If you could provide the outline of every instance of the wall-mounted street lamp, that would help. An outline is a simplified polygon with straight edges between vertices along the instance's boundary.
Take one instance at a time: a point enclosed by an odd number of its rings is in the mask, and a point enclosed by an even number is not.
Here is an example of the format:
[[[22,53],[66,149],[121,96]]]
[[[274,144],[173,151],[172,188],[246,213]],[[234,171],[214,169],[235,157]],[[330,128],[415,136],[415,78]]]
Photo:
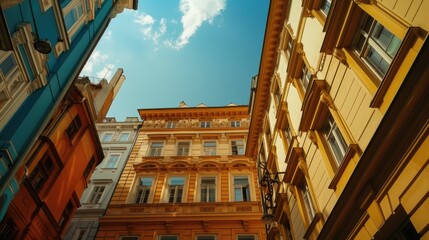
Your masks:
[[[271,173],[267,167],[266,162],[258,161],[258,166],[260,170],[259,173],[263,176],[260,176],[260,180],[259,182],[262,189],[261,194],[262,192],[262,197],[263,201],[262,201],[264,212],[264,214],[261,219],[264,224],[269,224],[275,221],[275,218],[273,214],[276,207],[276,204],[273,198],[274,194],[274,188],[277,188],[279,183],[278,176],[279,174],[283,174],[286,172],[279,172]]]
[[[39,52],[43,54],[49,54],[52,50],[51,44],[47,39],[43,40],[39,38],[39,32],[38,34],[37,24],[34,16],[32,2],[31,0],[29,1],[31,10],[33,23],[35,28],[34,39],[33,45],[35,49]]]

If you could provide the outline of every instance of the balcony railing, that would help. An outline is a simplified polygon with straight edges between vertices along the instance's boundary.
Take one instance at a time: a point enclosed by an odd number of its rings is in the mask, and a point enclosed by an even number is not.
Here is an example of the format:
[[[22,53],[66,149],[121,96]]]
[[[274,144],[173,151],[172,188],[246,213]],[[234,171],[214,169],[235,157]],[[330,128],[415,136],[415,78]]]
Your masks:
[[[232,215],[255,214],[262,214],[262,210],[260,202],[227,202],[205,203],[183,203],[175,204],[169,203],[147,204],[128,204],[110,205],[107,211],[107,215],[122,215],[145,214],[145,216],[156,215],[173,215],[177,216],[196,215]]]

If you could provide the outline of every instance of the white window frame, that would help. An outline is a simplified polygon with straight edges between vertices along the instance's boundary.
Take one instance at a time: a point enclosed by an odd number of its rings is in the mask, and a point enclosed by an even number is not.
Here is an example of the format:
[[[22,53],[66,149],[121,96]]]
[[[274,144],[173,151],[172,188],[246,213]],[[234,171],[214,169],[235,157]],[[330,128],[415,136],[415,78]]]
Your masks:
[[[200,127],[203,128],[210,128],[211,126],[211,121],[200,121]]]
[[[203,155],[208,156],[215,156],[217,153],[217,141],[213,140],[207,140],[203,141]],[[209,146],[205,144],[209,144],[210,143],[214,143],[214,146]]]
[[[86,203],[91,204],[96,204],[101,203],[102,199],[103,201],[104,196],[107,191],[108,184],[94,184],[92,188],[91,192],[89,195]],[[102,188],[101,192],[100,189],[100,188]],[[98,201],[97,199],[98,197]]]
[[[248,202],[253,201],[251,200],[256,198],[253,195],[253,185],[251,179],[252,179],[250,174],[234,174],[232,175],[231,176],[231,186],[230,184],[231,192],[231,198],[233,202]],[[243,185],[241,185],[235,184],[235,179],[238,178],[244,178],[246,177],[247,179],[247,195],[248,193],[247,199],[248,200],[244,201],[244,196],[242,195],[242,200],[237,200],[236,195],[236,189],[239,188],[240,188],[242,192],[243,188]]]
[[[244,155],[245,153],[245,144],[244,139],[238,139],[234,140],[231,140],[231,154],[234,155]],[[240,142],[242,143],[240,144],[236,144]],[[233,149],[236,148],[235,150]]]
[[[186,202],[186,193],[187,187],[186,189],[187,183],[187,177],[183,175],[169,175],[171,176],[167,176],[167,179],[165,187],[164,199],[166,203],[182,203]],[[183,185],[176,185],[171,184],[172,177],[173,178],[183,178]],[[170,195],[171,191],[174,187],[174,193],[173,200],[174,201],[170,202]],[[178,195],[178,191],[181,190],[182,190],[180,201],[181,202],[177,202]]]
[[[217,176],[211,175],[203,175],[199,177],[197,189],[198,189],[197,193],[198,195],[196,199],[198,199],[199,202],[204,202],[208,203],[213,202],[217,202],[218,200],[218,189],[219,183],[218,185],[218,180]],[[211,195],[209,190],[210,186],[214,186],[214,201],[208,201]],[[214,180],[214,184],[203,184],[203,179],[212,179]],[[206,200],[203,200],[202,197],[202,192],[205,191],[206,191],[207,195],[206,196]]]
[[[302,183],[299,187],[299,191],[300,191],[303,202],[307,215],[308,218],[310,223],[316,215],[316,212],[312,197],[310,191],[310,190],[305,179],[304,179]]]
[[[240,127],[241,125],[241,121],[239,120],[232,120],[234,121],[230,121],[230,126],[233,127]]]
[[[164,143],[165,145],[164,141],[151,141],[150,144],[148,151],[148,156],[162,156],[163,153]],[[153,146],[156,145],[157,145],[158,143],[158,146]]]
[[[332,4],[332,0],[322,0],[321,3],[320,10],[326,17],[329,14],[330,8]]]
[[[143,176],[138,176],[136,177],[134,195],[132,201],[133,204],[147,204],[152,202],[153,201],[154,187],[156,179],[155,177],[150,175],[151,176],[141,175]],[[146,202],[143,201],[145,198],[140,197],[140,199],[138,202],[139,197],[139,193],[141,190],[144,191],[148,190],[149,192]],[[150,187],[141,184],[141,179],[143,178],[151,178],[152,180]]]
[[[105,163],[104,168],[108,168],[110,169],[117,168],[117,166],[121,158],[122,153],[109,153],[107,157],[106,156],[106,160]],[[117,158],[114,164],[114,166],[109,166],[109,163],[113,161],[111,161],[112,157],[111,159],[112,156],[117,156]]]
[[[364,12],[362,16],[361,24],[358,30],[355,35],[355,40],[353,44],[353,49],[359,57],[365,64],[368,68],[372,70],[379,78],[379,79],[383,79],[389,68],[394,58],[399,51],[399,49],[402,44],[402,40],[396,36],[388,29],[375,19],[368,14]],[[396,50],[391,56],[387,51],[379,42],[377,37],[373,37],[376,32],[376,30],[381,31],[382,29],[391,34],[392,38],[390,42],[395,39],[399,41]],[[384,73],[382,68],[378,67],[369,57],[371,53],[375,53],[381,58],[379,62],[384,61],[388,65]],[[367,33],[364,28],[371,20],[370,27]],[[358,46],[360,39],[363,39],[362,46]]]
[[[74,10],[78,13],[78,6],[81,5],[82,7],[82,15],[78,17],[78,18],[70,28],[71,29],[67,29],[67,26],[65,26],[68,34],[69,40],[71,42],[73,37],[79,30],[82,26],[88,22],[88,16],[87,16],[89,12],[87,8],[86,10],[87,4],[87,0],[71,0],[63,9],[64,23],[66,22],[65,17],[69,13]]]
[[[75,233],[72,238],[72,240],[79,240],[86,239],[86,238],[88,234],[88,229],[86,228],[78,228]],[[82,234],[83,232],[83,236]]]
[[[104,132],[102,135],[101,142],[108,142],[112,141],[114,136],[114,132]],[[109,136],[111,137],[108,137]]]
[[[190,141],[179,141],[177,144],[177,156],[189,156],[191,145]],[[186,146],[179,146],[182,144],[187,144],[187,149]]]
[[[177,122],[173,121],[168,121],[166,124],[166,128],[176,128]]]
[[[309,86],[311,81],[312,75],[311,71],[308,69],[307,65],[303,62],[302,64],[300,80],[305,91],[307,91],[307,90]]]
[[[338,167],[339,166],[340,166],[343,161],[348,149],[348,145],[337,124],[331,113],[328,112],[328,114],[326,117],[324,124],[322,128],[322,134],[326,142],[329,147],[329,149],[333,156]],[[333,144],[333,140],[334,142],[336,144]]]
[[[126,142],[124,141],[129,141],[131,134],[130,132],[122,132],[119,134],[118,141],[119,141]],[[124,139],[121,139],[124,137],[122,136],[128,136]]]

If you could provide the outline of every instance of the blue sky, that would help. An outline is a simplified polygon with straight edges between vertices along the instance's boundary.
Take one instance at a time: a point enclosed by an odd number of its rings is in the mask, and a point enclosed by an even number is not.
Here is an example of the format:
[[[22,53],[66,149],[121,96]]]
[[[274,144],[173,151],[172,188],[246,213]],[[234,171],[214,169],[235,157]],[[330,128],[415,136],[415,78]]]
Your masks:
[[[138,116],[137,108],[162,108],[177,107],[182,100],[190,107],[203,103],[209,106],[224,106],[230,103],[247,105],[249,100],[251,77],[258,73],[269,1],[265,0],[139,0],[137,11],[126,10],[113,19],[80,75],[110,79],[117,68],[123,68],[126,79],[110,109],[108,115],[122,121],[128,116]]]

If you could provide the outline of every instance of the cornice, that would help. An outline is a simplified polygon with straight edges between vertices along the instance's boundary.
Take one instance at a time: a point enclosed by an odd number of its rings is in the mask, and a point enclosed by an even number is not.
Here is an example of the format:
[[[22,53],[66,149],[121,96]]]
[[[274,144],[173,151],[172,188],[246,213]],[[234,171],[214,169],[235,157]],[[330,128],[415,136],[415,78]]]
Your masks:
[[[190,118],[199,119],[204,118],[208,119],[213,118],[227,117],[246,118],[249,116],[248,111],[248,105],[243,105],[241,106],[235,106],[213,107],[194,107],[172,108],[165,108],[143,109],[138,109],[140,116],[142,120],[168,119],[185,119]]]
[[[285,9],[287,5],[287,0],[272,0],[270,4],[263,47],[261,57],[256,90],[251,117],[250,129],[249,133],[248,144],[246,150],[246,155],[251,156],[256,156],[257,149],[256,145],[261,131],[265,115],[265,112],[268,106],[270,94],[269,94],[272,77],[275,71],[277,59],[277,51],[280,40],[281,34],[284,24],[286,14]]]

